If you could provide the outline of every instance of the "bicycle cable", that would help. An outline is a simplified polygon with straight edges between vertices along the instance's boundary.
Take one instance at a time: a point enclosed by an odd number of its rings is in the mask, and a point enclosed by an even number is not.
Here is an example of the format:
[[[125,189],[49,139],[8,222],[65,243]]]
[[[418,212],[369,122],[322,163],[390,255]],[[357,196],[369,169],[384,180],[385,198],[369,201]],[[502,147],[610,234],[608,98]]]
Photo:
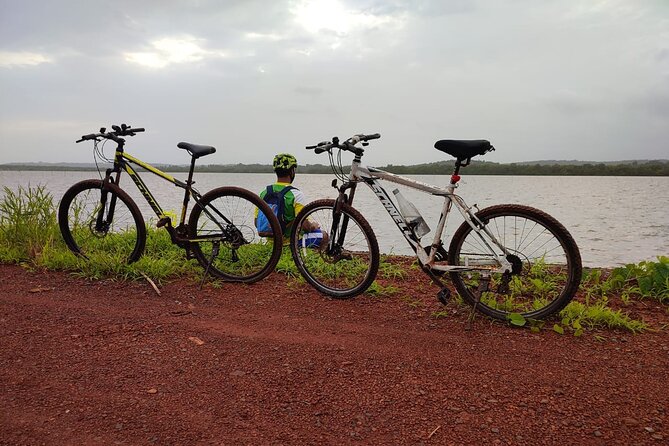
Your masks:
[[[104,147],[108,140],[104,139],[100,148],[99,141],[94,139],[94,158],[96,169],[101,180],[103,179],[99,163],[99,160],[109,163],[113,163],[113,161],[107,158],[104,152]]]
[[[328,151],[329,159],[331,168],[336,178],[340,181],[344,183],[351,181],[347,174],[344,171],[342,163],[341,158],[342,149],[338,149],[336,162],[333,154],[331,150]]]

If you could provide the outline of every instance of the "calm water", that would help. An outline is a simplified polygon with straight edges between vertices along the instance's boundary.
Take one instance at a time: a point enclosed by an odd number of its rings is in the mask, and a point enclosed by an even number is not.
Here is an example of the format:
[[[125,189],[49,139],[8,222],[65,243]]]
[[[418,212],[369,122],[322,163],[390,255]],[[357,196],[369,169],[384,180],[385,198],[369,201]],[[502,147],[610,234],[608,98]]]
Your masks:
[[[585,266],[612,266],[644,260],[654,260],[657,255],[669,255],[669,177],[584,177],[466,176],[461,180],[458,192],[470,206],[476,204],[481,208],[494,204],[519,203],[536,207],[551,214],[567,227],[578,243]],[[367,187],[361,185],[356,194],[355,207],[361,210],[374,229],[383,253],[410,254],[410,249],[377,199]],[[14,172],[0,171],[0,185],[8,187],[46,185],[57,202],[68,187],[77,181],[97,176],[96,172]],[[196,173],[196,187],[202,192],[222,185],[235,185],[258,192],[275,179],[273,174],[248,174]],[[142,177],[165,210],[180,211],[183,196],[181,190],[149,173],[143,173]],[[304,191],[309,200],[337,196],[330,186],[333,175],[298,175],[295,185]],[[432,228],[436,226],[441,202],[434,197],[400,186],[402,193],[416,205]],[[122,182],[140,207],[147,220],[154,215],[127,175]],[[445,186],[449,176],[411,176],[416,179],[432,184]],[[463,222],[458,212],[450,214],[447,230],[449,235]],[[389,183],[384,183],[389,195],[396,186]],[[175,177],[185,179],[186,173],[176,173]]]

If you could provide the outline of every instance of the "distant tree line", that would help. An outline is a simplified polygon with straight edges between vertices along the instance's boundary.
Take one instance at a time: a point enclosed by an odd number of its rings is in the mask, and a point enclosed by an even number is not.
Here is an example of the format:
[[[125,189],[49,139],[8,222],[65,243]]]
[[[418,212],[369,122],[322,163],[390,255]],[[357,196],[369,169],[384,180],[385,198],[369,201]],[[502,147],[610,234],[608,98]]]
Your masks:
[[[478,175],[544,175],[567,176],[669,176],[669,160],[634,162],[624,163],[546,164],[511,163],[505,164],[482,161],[472,161],[471,165],[460,171],[465,174]],[[379,168],[396,174],[446,175],[451,173],[454,167],[454,161],[439,161],[439,162],[411,165],[407,166],[390,164]],[[197,166],[197,172],[244,173],[273,173],[272,165],[254,164],[214,165]],[[39,164],[2,164],[0,170],[19,171],[52,171],[56,170],[71,171],[88,171],[95,170],[95,166],[70,166]],[[298,167],[298,172],[302,173],[325,174],[331,173],[331,166],[319,164],[307,164]],[[159,169],[170,172],[188,172],[188,166],[182,165],[156,165]],[[344,171],[348,173],[348,166],[344,166]]]
[[[589,163],[583,164],[502,164],[487,162],[479,162],[473,161],[470,166],[462,169],[462,173],[477,175],[550,175],[579,176],[669,176],[669,161],[652,161],[640,163],[636,162],[620,164]],[[443,161],[434,163],[406,166],[389,165],[382,169],[399,174],[450,174],[455,166],[453,161]]]

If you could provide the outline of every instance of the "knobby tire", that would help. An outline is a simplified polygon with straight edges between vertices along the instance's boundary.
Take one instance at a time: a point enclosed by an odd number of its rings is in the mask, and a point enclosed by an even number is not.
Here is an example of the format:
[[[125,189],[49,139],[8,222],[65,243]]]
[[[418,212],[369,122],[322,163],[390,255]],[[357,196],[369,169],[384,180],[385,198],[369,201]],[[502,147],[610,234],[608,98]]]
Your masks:
[[[357,210],[346,204],[342,204],[339,228],[344,217],[348,217],[346,237],[343,245],[336,244],[336,253],[327,253],[323,247],[306,247],[301,243],[302,227],[307,219],[319,223],[322,231],[330,238],[335,200],[323,199],[312,202],[303,208],[292,224],[290,239],[291,252],[296,266],[305,280],[320,292],[333,298],[342,299],[351,298],[366,291],[376,278],[380,261],[378,242],[370,225]],[[338,229],[335,237],[339,237],[340,233]]]
[[[103,180],[89,179],[76,183],[66,191],[59,205],[58,212],[58,222],[60,231],[67,246],[74,253],[84,258],[90,259],[95,256],[95,248],[99,249],[101,255],[109,255],[113,254],[112,250],[125,247],[129,254],[121,253],[122,259],[128,263],[134,262],[140,258],[144,250],[146,241],[146,229],[142,215],[138,207],[128,194],[114,184],[108,182],[104,191],[107,195],[106,203],[110,204],[115,196],[116,200],[113,222],[109,222],[109,231],[97,232],[93,230],[103,191]],[[123,218],[126,211],[130,213],[131,218],[125,224]],[[116,237],[108,243],[104,242],[112,236]],[[105,212],[105,217],[109,214]]]
[[[193,208],[189,218],[188,229],[190,238],[206,235],[219,237],[219,255],[212,259],[214,243],[208,242],[191,242],[191,249],[198,262],[213,276],[226,281],[252,283],[263,279],[273,271],[281,257],[283,237],[279,222],[269,206],[257,195],[245,189],[234,187],[220,187],[207,192]],[[265,238],[259,236],[255,227],[255,212],[256,208],[267,216],[274,237]],[[219,224],[244,237],[244,242],[235,248],[234,242],[222,233]],[[226,217],[232,224],[225,223],[216,212],[216,210]]]
[[[542,319],[559,312],[570,302],[578,290],[582,272],[581,257],[575,241],[563,225],[547,213],[531,207],[520,205],[497,205],[480,210],[476,215],[511,253],[519,269],[518,274],[511,274],[508,291],[502,286],[502,274],[493,274],[489,288],[477,304],[482,275],[474,272],[451,272],[450,276],[458,292],[469,305],[476,305],[477,310],[495,319],[508,320],[512,313],[517,313],[528,319]],[[461,265],[490,257],[476,236],[476,232],[465,222],[455,232],[449,248],[449,265]]]

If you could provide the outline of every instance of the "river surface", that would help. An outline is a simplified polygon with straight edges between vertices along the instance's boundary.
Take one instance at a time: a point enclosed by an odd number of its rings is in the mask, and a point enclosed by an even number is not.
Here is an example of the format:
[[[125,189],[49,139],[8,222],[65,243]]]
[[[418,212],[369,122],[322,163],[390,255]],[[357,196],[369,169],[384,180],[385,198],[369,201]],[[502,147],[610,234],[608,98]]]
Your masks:
[[[613,266],[645,260],[655,260],[658,255],[669,255],[669,178],[665,177],[472,176],[467,176],[465,171],[457,191],[471,207],[474,203],[480,208],[495,204],[516,203],[533,206],[551,214],[569,230],[579,246],[585,266]],[[374,228],[382,253],[411,254],[410,248],[375,195],[366,186],[360,185],[356,194],[354,206],[359,209]],[[77,181],[97,177],[97,172],[74,172],[0,171],[0,185],[9,187],[46,185],[57,203],[67,188]],[[202,193],[219,186],[234,185],[258,192],[275,179],[274,174],[195,173],[196,188]],[[174,211],[178,216],[183,198],[182,190],[147,172],[140,174],[165,211]],[[330,185],[333,175],[301,174],[299,172],[294,185],[302,190],[310,200],[336,197],[336,192]],[[436,226],[442,201],[437,198],[399,185],[401,193],[415,204],[432,228]],[[125,175],[120,182],[139,205],[146,219],[156,218],[129,178]],[[414,175],[409,177],[434,185],[446,186],[449,176],[428,175]],[[462,217],[455,211],[449,218],[447,229],[449,236],[462,222]],[[383,183],[390,196],[396,186],[390,183]],[[174,177],[185,180],[186,173],[174,173]]]

